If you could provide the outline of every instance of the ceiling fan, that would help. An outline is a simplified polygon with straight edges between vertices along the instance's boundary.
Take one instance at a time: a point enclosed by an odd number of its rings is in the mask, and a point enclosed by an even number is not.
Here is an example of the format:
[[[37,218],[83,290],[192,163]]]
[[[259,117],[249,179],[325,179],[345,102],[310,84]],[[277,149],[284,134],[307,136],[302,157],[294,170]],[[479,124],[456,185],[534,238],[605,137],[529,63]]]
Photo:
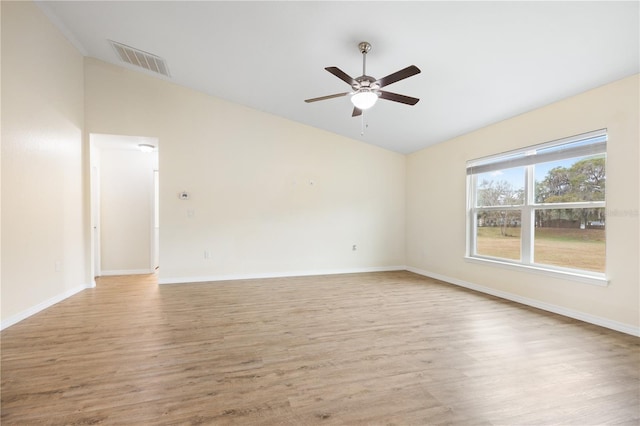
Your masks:
[[[366,54],[370,51],[371,47],[370,43],[366,42],[360,42],[358,47],[363,56],[363,68],[362,75],[354,79],[337,67],[326,67],[325,69],[351,86],[353,91],[324,96],[305,100],[308,103],[351,95],[351,100],[354,105],[352,117],[360,116],[364,110],[371,108],[376,102],[378,98],[410,105],[415,105],[420,99],[412,97],[381,90],[380,89],[391,84],[422,72],[414,64],[385,77],[378,79],[366,75]]]

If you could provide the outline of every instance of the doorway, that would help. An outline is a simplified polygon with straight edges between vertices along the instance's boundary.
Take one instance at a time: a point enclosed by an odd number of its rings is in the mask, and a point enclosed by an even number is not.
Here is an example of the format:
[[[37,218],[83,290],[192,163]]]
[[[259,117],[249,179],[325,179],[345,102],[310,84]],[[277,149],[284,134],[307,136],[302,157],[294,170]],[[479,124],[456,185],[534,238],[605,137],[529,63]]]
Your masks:
[[[159,142],[157,138],[99,134],[90,134],[91,185],[91,261],[93,276],[146,274],[155,272],[159,265]]]

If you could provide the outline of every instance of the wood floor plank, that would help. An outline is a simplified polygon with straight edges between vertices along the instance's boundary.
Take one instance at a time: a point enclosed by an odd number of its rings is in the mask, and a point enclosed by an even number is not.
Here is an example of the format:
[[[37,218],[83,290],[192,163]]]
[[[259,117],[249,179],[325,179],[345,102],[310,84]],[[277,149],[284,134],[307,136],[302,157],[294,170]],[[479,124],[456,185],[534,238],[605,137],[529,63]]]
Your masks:
[[[100,278],[95,289],[86,290],[1,332],[1,421],[3,425],[146,424],[152,425],[239,424],[273,425],[356,424],[450,424],[473,425],[568,424],[587,425],[640,423],[640,339],[405,272],[387,272],[158,286],[154,275]]]

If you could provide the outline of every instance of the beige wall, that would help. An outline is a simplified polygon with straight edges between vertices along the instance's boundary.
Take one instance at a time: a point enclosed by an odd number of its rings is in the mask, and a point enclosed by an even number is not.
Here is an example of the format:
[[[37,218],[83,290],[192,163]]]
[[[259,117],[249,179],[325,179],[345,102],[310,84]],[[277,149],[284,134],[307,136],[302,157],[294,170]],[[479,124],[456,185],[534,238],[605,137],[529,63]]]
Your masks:
[[[86,127],[88,132],[154,137],[160,140],[160,281],[167,282],[253,276],[282,275],[382,269],[404,265],[404,196],[405,160],[404,156],[205,95],[141,73],[133,72],[92,59],[85,59]],[[177,194],[187,190],[192,197],[186,201],[179,200]],[[205,259],[204,252],[209,251],[212,257]]]
[[[407,266],[428,274],[466,283],[475,284],[495,292],[501,292],[562,309],[612,325],[637,332],[640,324],[639,245],[640,232],[639,223],[639,79],[636,75],[479,130],[409,155],[407,159]],[[610,280],[609,286],[603,287],[465,261],[465,203],[466,185],[465,164],[468,160],[586,132],[602,128],[608,128],[607,169],[607,275]]]
[[[88,284],[84,240],[83,152],[82,137],[84,119],[83,94],[83,58],[49,21],[32,2],[1,2],[2,9],[2,160],[2,238],[1,317],[3,326],[27,315],[39,306],[44,306],[82,289]]]

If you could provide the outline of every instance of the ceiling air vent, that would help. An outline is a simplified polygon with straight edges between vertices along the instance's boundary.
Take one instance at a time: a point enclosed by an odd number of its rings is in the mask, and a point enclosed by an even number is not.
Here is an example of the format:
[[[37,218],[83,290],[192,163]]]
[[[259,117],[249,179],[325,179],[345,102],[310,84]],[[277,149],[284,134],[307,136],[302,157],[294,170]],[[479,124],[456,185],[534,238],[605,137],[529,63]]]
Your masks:
[[[165,60],[155,55],[111,40],[109,40],[119,58],[124,62],[134,65],[165,76],[170,77],[170,75]]]

